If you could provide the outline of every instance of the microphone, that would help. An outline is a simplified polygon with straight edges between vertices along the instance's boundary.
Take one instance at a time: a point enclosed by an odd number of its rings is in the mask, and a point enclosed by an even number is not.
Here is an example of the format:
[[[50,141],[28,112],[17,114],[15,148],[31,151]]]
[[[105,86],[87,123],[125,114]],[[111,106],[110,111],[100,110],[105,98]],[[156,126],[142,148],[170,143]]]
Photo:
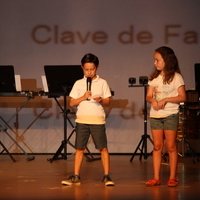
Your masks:
[[[87,77],[86,83],[87,87],[87,89],[86,87],[87,91],[91,91],[91,86],[92,78],[91,77]],[[86,99],[89,101],[91,99]]]
[[[87,91],[91,91],[91,86],[92,78],[91,77],[87,77]]]

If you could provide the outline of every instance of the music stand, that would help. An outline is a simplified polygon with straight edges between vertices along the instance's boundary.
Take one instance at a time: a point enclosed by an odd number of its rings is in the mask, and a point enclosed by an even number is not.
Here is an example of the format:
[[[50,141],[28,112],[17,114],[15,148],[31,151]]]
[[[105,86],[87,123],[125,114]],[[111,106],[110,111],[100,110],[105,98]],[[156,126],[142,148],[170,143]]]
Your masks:
[[[69,95],[70,92],[76,80],[83,78],[83,71],[81,67],[81,65],[48,65],[44,66],[44,68],[45,73],[49,92],[49,97],[58,97],[66,95],[66,96]]]
[[[148,80],[147,78],[142,76],[141,78],[140,76],[140,84],[142,85],[133,85],[133,84],[129,78],[129,83],[132,84],[128,86],[131,87],[143,87],[144,89],[144,106],[143,110],[144,120],[144,133],[141,137],[141,139],[132,156],[130,160],[131,163],[138,150],[140,150],[141,154],[139,159],[141,160],[143,155],[145,160],[146,159],[147,159],[149,155],[147,152],[147,140],[149,140],[153,145],[153,141],[150,136],[150,135],[147,134],[147,104],[146,99],[147,85],[148,87],[146,80]],[[135,79],[134,82],[135,84]]]
[[[56,102],[62,111],[62,112],[64,116],[64,139],[61,144],[60,146],[52,158],[46,160],[53,162],[53,160],[63,159],[67,159],[67,144],[71,145],[74,149],[76,147],[69,141],[71,137],[75,131],[73,124],[67,116],[70,112],[70,111],[67,107],[67,97],[69,94],[74,84],[78,79],[82,79],[84,75],[82,70],[81,65],[45,65],[44,68],[45,73],[49,92],[48,93],[49,98],[54,98]],[[69,122],[73,129],[73,130],[67,139],[67,121]],[[61,96],[63,96],[64,100],[64,106],[62,107],[58,101],[57,98]],[[89,161],[93,161],[94,159],[90,153],[87,147],[86,148],[86,149],[91,156],[91,158],[84,154],[86,157],[88,162]]]
[[[0,92],[3,93],[17,93],[16,87],[15,80],[14,66],[10,65],[3,65],[5,66],[0,66]],[[0,131],[2,131],[7,134],[10,138],[21,150],[27,157],[27,161],[30,161],[35,159],[35,157],[33,156],[29,156],[26,152],[14,139],[7,131],[6,123],[5,125],[1,125],[0,123]],[[15,162],[15,161],[14,157],[13,159],[10,153],[3,143],[1,141],[1,146],[3,147],[3,151],[0,154],[1,154],[5,151],[10,155],[11,159]],[[25,103],[26,104],[29,100]]]
[[[5,150],[8,155],[9,155],[13,162],[17,162],[16,161],[12,155],[0,140],[0,145],[1,145],[3,149],[0,154],[2,154]]]

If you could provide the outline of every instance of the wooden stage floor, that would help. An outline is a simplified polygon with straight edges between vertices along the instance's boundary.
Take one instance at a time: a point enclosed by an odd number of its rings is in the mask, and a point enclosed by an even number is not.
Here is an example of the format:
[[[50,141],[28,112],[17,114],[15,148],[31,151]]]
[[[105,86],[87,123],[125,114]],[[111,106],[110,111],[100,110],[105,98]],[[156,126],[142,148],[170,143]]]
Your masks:
[[[146,199],[151,200],[161,200],[165,199],[170,200],[189,200],[200,199],[200,162],[193,163],[193,159],[190,157],[179,157],[178,172],[179,186],[175,188],[170,188],[166,186],[168,178],[168,163],[164,162],[162,166],[161,180],[162,182],[161,186],[151,187],[145,187],[145,183],[147,180],[152,178],[152,157],[150,156],[146,159],[139,160],[139,155],[135,156],[132,162],[130,162],[131,155],[111,155],[111,177],[116,185],[113,187],[107,187],[102,184],[102,169],[101,160],[96,160],[92,162],[87,162],[85,158],[82,167],[81,176],[82,184],[79,186],[62,186],[60,182],[73,173],[73,162],[74,156],[69,156],[67,160],[54,160],[52,163],[46,160],[52,157],[51,155],[36,155],[34,161],[26,161],[26,155],[13,155],[17,162],[13,162],[8,155],[0,155],[0,200],[45,200],[117,200],[142,200]],[[95,155],[94,158],[99,157]]]

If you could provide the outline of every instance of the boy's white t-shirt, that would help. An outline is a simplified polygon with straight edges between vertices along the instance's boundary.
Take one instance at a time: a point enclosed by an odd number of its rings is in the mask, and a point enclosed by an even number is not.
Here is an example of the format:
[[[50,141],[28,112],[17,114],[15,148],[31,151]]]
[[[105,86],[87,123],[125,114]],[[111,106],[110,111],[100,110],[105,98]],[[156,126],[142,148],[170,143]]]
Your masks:
[[[104,98],[112,97],[111,96],[111,92],[106,80],[101,78],[97,75],[97,77],[94,81],[93,79],[91,85],[91,90],[92,96],[89,100],[85,100],[80,103],[77,107],[76,120],[74,121],[78,123],[89,124],[105,124],[105,112],[103,106],[99,103],[96,102],[93,98],[98,96]],[[76,81],[69,95],[71,97],[75,99],[79,98],[79,97],[83,96],[86,91],[87,87],[86,81],[86,77],[83,77],[85,78]]]
[[[148,82],[149,85],[154,87],[154,99],[155,97],[157,101],[159,101],[165,98],[170,97],[174,97],[178,96],[178,88],[183,85],[184,85],[184,81],[182,77],[179,73],[175,73],[174,77],[171,83],[169,84],[163,84],[163,76],[159,75],[159,76],[151,81]],[[150,113],[150,117],[157,118],[166,117],[172,114],[177,114],[179,111],[179,103],[173,103],[169,102],[165,105],[164,109],[156,110],[151,106]]]

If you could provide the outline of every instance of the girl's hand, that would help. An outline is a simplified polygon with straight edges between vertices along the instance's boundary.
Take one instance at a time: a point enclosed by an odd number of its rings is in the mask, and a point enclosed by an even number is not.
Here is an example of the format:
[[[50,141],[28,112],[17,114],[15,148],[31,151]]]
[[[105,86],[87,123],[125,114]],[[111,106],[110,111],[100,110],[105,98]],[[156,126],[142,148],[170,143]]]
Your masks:
[[[165,99],[164,99],[160,101],[159,100],[158,105],[160,109],[164,109],[166,103]]]
[[[153,100],[151,104],[152,104],[152,106],[155,110],[159,110],[158,102],[155,100]]]
[[[152,107],[156,110],[159,110],[160,109],[158,105],[158,102],[157,101],[153,101],[152,103]]]

